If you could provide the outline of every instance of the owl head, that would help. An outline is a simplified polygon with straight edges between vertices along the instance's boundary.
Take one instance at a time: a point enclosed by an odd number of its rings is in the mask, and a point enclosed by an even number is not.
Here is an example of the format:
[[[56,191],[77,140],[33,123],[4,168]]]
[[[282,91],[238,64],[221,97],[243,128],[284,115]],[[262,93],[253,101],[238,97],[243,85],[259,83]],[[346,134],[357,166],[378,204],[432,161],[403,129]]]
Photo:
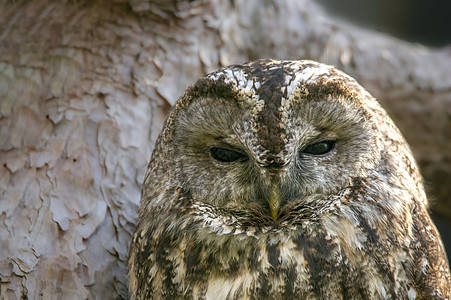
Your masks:
[[[332,67],[311,61],[291,61],[259,60],[250,63],[223,68],[200,79],[186,91],[176,104],[166,122],[165,127],[156,145],[157,154],[152,157],[145,185],[147,194],[152,194],[152,186],[178,187],[193,200],[229,213],[251,218],[252,222],[271,223],[287,220],[296,206],[314,207],[316,211],[330,204],[330,199],[353,184],[354,180],[366,177],[380,165],[382,149],[387,145],[385,138],[402,138],[388,117],[373,97],[352,78]],[[148,174],[157,174],[158,179],[165,178],[165,182],[154,182]],[[164,207],[164,199],[155,199],[155,205]]]

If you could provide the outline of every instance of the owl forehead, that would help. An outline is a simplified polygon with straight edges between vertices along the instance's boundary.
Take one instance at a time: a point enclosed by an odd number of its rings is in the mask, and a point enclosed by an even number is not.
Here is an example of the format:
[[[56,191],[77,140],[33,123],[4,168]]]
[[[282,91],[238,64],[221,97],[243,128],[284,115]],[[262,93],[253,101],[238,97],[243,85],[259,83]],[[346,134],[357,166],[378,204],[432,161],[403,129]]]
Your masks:
[[[297,61],[259,60],[242,65],[235,65],[218,70],[205,76],[205,78],[216,81],[221,81],[231,86],[234,91],[243,96],[243,100],[247,99],[251,102],[263,105],[267,98],[268,92],[273,93],[274,99],[281,98],[288,99],[298,85],[302,82],[304,83],[315,82],[333,73],[337,74],[337,70],[330,66],[307,60]]]
[[[336,83],[344,80],[338,80],[343,74],[332,67],[311,61],[293,61],[259,60],[242,65],[238,65],[220,69],[206,76],[207,79],[227,85],[235,92],[237,99],[251,109],[250,118],[245,120],[243,141],[255,154],[257,159],[264,163],[275,163],[282,164],[286,163],[287,154],[292,152],[294,147],[293,135],[288,130],[294,128],[292,112],[292,105],[298,101],[305,101],[298,95],[305,94],[306,86],[313,88],[317,85],[323,88],[328,86],[324,79],[332,80],[328,90],[323,90],[318,93],[336,93]]]

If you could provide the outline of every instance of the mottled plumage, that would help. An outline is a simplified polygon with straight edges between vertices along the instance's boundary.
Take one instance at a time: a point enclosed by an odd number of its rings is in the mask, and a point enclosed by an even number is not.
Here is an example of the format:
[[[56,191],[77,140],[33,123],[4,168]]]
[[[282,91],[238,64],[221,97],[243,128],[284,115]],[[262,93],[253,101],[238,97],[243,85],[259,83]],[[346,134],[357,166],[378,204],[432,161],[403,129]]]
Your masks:
[[[403,137],[377,101],[353,79],[332,67],[310,61],[259,60],[245,64],[223,68],[202,78],[179,99],[167,120],[154,150],[144,182],[137,228],[130,247],[129,273],[131,298],[142,299],[178,298],[213,299],[450,299],[450,276],[448,262],[438,233],[427,212],[427,202],[418,168]]]

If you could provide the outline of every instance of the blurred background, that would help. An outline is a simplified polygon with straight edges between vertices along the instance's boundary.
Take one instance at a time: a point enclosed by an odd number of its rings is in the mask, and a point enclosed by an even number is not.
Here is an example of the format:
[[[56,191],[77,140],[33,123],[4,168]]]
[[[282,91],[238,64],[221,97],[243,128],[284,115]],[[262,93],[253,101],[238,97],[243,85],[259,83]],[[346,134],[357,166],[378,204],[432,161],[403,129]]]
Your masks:
[[[437,47],[443,46],[451,44],[451,1],[447,0],[381,0],[377,1],[371,0],[317,0],[329,13],[349,22],[365,27],[387,33],[404,40],[412,42],[417,42],[428,46]]]

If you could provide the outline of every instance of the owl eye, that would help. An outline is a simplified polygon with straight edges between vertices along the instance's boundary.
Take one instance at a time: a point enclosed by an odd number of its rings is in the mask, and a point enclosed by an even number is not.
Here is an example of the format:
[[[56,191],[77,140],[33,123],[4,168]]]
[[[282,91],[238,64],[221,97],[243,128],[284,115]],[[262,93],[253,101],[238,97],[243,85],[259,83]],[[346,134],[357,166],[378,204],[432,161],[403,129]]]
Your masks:
[[[322,155],[326,154],[335,148],[335,141],[322,141],[313,144],[307,145],[302,151],[302,153],[313,155]]]
[[[228,163],[236,161],[240,159],[248,158],[245,154],[231,150],[217,147],[213,147],[211,148],[210,149],[210,155],[216,160],[220,162],[224,162]]]

